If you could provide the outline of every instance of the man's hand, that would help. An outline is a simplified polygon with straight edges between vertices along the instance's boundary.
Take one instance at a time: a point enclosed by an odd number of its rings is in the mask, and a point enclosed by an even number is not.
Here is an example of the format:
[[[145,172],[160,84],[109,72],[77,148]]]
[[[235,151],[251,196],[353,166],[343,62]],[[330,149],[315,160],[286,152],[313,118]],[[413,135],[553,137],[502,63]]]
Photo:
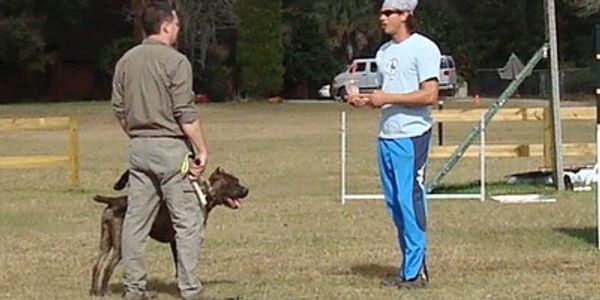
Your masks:
[[[202,127],[199,120],[195,120],[194,122],[190,123],[184,123],[180,125],[183,131],[193,144],[194,150],[197,153],[195,158],[189,169],[189,176],[193,179],[197,179],[204,171],[207,164],[208,155],[208,151],[207,144],[204,138]]]
[[[386,95],[383,91],[379,90],[375,90],[370,94],[365,95],[369,100],[369,105],[374,108],[379,108],[386,104],[385,102],[386,96]]]
[[[365,94],[352,94],[346,96],[347,101],[351,106],[356,107],[361,107],[365,105],[369,104],[369,100],[366,96],[365,98]]]
[[[207,163],[207,153],[203,151],[204,152],[200,152],[194,159],[193,162],[190,167],[188,173],[189,173],[189,177],[194,180],[197,179],[202,175],[205,170]]]

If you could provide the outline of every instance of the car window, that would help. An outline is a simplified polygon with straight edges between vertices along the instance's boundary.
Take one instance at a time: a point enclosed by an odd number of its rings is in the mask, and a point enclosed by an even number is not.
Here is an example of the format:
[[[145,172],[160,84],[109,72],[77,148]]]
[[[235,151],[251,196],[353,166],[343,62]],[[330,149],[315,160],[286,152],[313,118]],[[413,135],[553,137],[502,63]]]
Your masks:
[[[449,68],[448,60],[446,58],[443,58],[441,59],[440,68]]]
[[[454,68],[454,62],[452,58],[449,58],[448,61],[449,68]]]
[[[370,72],[374,73],[378,71],[377,66],[377,64],[373,62],[371,63],[370,64]]]
[[[360,63],[356,63],[356,69],[355,67],[354,72],[364,72],[366,69],[366,63],[364,62],[358,62]]]

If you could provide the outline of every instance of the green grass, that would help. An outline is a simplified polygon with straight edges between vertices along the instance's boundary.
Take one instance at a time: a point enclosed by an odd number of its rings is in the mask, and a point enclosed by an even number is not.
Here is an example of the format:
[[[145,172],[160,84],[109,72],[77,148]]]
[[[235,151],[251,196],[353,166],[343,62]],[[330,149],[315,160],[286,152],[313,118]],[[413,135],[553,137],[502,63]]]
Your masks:
[[[339,183],[339,110],[348,109],[348,187],[351,193],[379,193],[374,147],[378,115],[376,111],[350,109],[340,104],[211,104],[199,107],[211,151],[209,170],[220,166],[238,175],[252,191],[240,212],[218,208],[211,217],[201,255],[200,273],[208,294],[220,298],[236,296],[249,299],[600,299],[600,253],[595,248],[595,203],[593,193],[556,192],[543,186],[510,186],[492,183],[488,188],[491,193],[542,192],[559,200],[550,204],[504,205],[491,201],[431,201],[429,207],[429,265],[432,281],[427,290],[406,292],[379,287],[380,279],[395,273],[399,260],[394,230],[381,201],[355,201],[342,206],[337,199]],[[0,236],[0,299],[87,299],[91,267],[98,248],[100,214],[104,206],[90,200],[95,193],[112,194],[111,187],[125,167],[127,139],[120,131],[107,102],[86,103],[2,105],[0,118],[17,117],[76,115],[80,123],[82,189],[75,191],[68,190],[68,174],[61,168],[26,170],[0,170]],[[2,155],[58,153],[66,149],[66,133],[37,132],[1,133],[0,146]],[[177,299],[177,290],[168,246],[150,242],[146,261],[151,287],[159,291],[161,299]],[[487,129],[490,142],[541,142],[542,124],[522,122],[518,123],[494,123]],[[490,159],[486,162],[490,182],[501,182],[506,174],[538,169],[541,158]],[[467,185],[480,177],[477,159],[464,159],[443,181],[446,191],[475,191],[476,187]],[[594,125],[592,121],[563,123],[564,142],[594,141]],[[444,139],[449,144],[459,143],[473,124],[446,125]],[[119,266],[111,281],[109,299],[121,299],[121,270]],[[593,163],[593,157],[566,158],[566,164]],[[432,160],[428,171],[430,178],[444,161]],[[447,102],[446,107],[469,104]]]

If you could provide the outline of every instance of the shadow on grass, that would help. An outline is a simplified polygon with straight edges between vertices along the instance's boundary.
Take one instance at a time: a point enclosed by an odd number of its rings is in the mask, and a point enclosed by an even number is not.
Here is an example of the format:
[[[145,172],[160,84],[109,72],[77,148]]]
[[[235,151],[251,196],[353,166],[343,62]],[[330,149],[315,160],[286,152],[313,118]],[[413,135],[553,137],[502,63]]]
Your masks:
[[[160,294],[168,294],[176,298],[180,296],[177,285],[176,279],[173,279],[173,281],[166,282],[154,279],[150,279],[147,284],[149,290],[153,290]],[[110,293],[121,295],[124,293],[124,287],[122,283],[114,283],[109,286]],[[203,286],[207,286],[225,284],[233,284],[237,282],[230,280],[210,280],[208,281],[202,281]],[[230,299],[235,299],[234,297]]]
[[[561,227],[559,228],[555,228],[554,230],[564,234],[582,241],[589,244],[596,245],[596,228],[591,227],[579,228],[571,228]]]
[[[554,193],[555,191],[554,187],[545,184],[533,183],[528,183],[508,184],[505,182],[486,182],[486,192],[491,195],[500,194],[506,194],[515,193],[519,194],[528,193]],[[458,184],[440,185],[433,190],[433,193],[480,193],[480,185],[479,181],[463,184]]]
[[[399,268],[392,266],[384,266],[376,264],[358,264],[360,265],[355,265],[351,267],[351,272],[360,275],[364,277],[373,278],[383,278],[395,276]]]

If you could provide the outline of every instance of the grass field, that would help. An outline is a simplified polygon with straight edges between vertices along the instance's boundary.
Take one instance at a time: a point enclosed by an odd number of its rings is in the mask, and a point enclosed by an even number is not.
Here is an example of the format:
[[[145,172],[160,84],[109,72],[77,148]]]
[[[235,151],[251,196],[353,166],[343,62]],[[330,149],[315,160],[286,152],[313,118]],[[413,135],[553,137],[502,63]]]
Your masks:
[[[374,151],[377,111],[350,109],[340,104],[292,104],[234,103],[205,105],[200,108],[211,152],[209,171],[219,166],[238,175],[250,189],[249,197],[240,212],[218,208],[210,218],[201,258],[200,272],[207,294],[221,299],[238,296],[244,299],[600,299],[600,253],[595,247],[595,205],[593,193],[551,193],[558,201],[552,204],[503,205],[492,202],[432,200],[429,207],[429,267],[432,282],[427,290],[403,291],[380,287],[379,280],[395,273],[399,260],[394,228],[380,201],[355,201],[343,206],[338,201],[339,173],[339,110],[348,109],[348,192],[379,193]],[[127,140],[118,127],[107,102],[44,104],[0,105],[0,118],[75,115],[80,123],[81,190],[68,189],[68,174],[62,169],[0,170],[0,266],[0,299],[86,299],[90,281],[90,268],[97,252],[102,206],[90,200],[94,194],[113,194],[111,186],[125,168]],[[0,154],[5,155],[60,153],[66,149],[66,133],[57,131],[37,132],[0,133]],[[176,299],[178,294],[168,246],[151,241],[147,250],[147,266],[150,287],[159,291],[161,299]],[[492,123],[488,134],[490,142],[542,142],[542,123]],[[540,158],[488,159],[488,177],[495,182],[510,173],[535,170],[540,166]],[[590,121],[563,123],[564,142],[594,141],[594,123]],[[478,179],[478,160],[466,159],[444,179],[444,184],[465,183]],[[445,142],[458,144],[472,124],[445,126]],[[109,299],[121,299],[121,270],[119,266],[111,281]],[[593,157],[566,158],[566,165],[594,162]],[[430,162],[430,177],[444,161]]]

